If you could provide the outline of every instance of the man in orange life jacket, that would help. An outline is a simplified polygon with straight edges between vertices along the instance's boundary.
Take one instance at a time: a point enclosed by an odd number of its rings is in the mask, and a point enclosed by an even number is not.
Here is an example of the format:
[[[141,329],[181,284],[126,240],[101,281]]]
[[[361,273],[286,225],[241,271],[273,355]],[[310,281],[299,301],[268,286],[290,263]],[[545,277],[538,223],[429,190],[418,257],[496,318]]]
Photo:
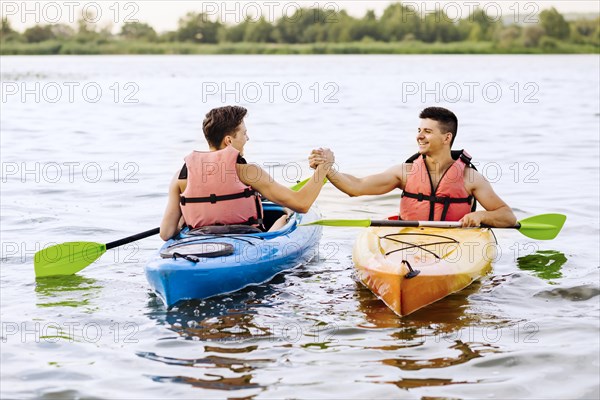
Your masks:
[[[185,164],[182,169],[176,173],[170,184],[168,202],[160,228],[160,235],[163,240],[167,240],[175,235],[184,223],[193,228],[211,225],[222,225],[245,224],[262,227],[262,207],[259,194],[276,203],[301,213],[307,212],[319,194],[326,176],[333,164],[325,162],[316,167],[313,178],[308,181],[300,191],[296,192],[274,181],[265,170],[254,164],[247,164],[243,157],[245,144],[249,140],[244,120],[248,110],[238,106],[228,106],[214,109],[207,114],[203,122],[203,129],[210,151],[206,152],[194,151],[185,158]],[[270,229],[276,229],[284,224],[287,216],[282,216]]]
[[[332,170],[326,175],[330,182],[341,191],[351,196],[372,195],[384,194],[398,188],[403,190],[400,206],[400,219],[405,220],[432,220],[461,221],[463,227],[474,227],[484,225],[499,227],[507,227],[516,225],[516,218],[511,209],[493,190],[490,184],[470,163],[471,158],[465,151],[451,151],[451,147],[456,137],[458,125],[458,121],[454,113],[442,107],[428,107],[419,114],[421,120],[416,138],[419,149],[417,153],[402,164],[394,166],[381,173],[361,178]],[[334,162],[334,154],[328,149],[313,150],[309,158],[309,164],[314,168],[321,164]],[[487,211],[475,211],[476,200]]]

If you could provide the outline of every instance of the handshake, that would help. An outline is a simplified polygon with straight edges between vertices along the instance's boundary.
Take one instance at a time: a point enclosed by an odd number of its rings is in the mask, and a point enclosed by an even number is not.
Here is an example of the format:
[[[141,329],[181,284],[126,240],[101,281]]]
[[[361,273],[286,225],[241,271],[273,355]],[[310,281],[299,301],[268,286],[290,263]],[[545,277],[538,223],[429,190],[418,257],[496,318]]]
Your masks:
[[[310,168],[315,169],[319,166],[323,165],[328,168],[332,168],[335,161],[335,157],[333,152],[327,148],[321,148],[317,149],[313,149],[311,153],[308,158]]]

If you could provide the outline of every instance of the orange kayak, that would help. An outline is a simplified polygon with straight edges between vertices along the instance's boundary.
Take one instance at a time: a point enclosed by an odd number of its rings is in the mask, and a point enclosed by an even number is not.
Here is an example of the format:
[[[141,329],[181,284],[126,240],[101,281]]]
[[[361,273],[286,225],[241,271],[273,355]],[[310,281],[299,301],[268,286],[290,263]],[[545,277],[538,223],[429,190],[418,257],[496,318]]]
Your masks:
[[[496,257],[496,241],[490,229],[484,228],[478,229],[403,228],[395,227],[376,228],[372,227],[362,232],[356,241],[353,251],[353,259],[359,280],[399,316],[405,316],[462,289],[491,271],[492,260]]]

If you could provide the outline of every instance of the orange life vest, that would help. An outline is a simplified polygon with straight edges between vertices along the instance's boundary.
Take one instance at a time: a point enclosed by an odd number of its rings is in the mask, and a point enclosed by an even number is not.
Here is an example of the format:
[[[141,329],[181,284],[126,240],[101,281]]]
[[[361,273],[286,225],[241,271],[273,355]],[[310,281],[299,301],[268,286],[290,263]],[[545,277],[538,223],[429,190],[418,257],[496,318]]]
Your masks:
[[[401,197],[400,208],[400,219],[405,220],[458,221],[465,215],[476,210],[476,202],[473,196],[466,191],[464,181],[464,170],[468,167],[475,168],[471,163],[471,157],[462,149],[461,151],[452,151],[452,158],[456,160],[444,174],[440,180],[434,193],[432,181],[423,156],[418,154],[408,159],[405,163],[413,163],[412,170],[407,179],[406,185]]]
[[[237,173],[236,166],[239,155],[239,151],[230,146],[221,150],[206,152],[194,151],[184,158],[187,169],[187,187],[180,197],[180,205],[186,224],[192,228],[211,225],[222,225],[245,224],[262,226],[263,211],[259,193],[243,183]]]

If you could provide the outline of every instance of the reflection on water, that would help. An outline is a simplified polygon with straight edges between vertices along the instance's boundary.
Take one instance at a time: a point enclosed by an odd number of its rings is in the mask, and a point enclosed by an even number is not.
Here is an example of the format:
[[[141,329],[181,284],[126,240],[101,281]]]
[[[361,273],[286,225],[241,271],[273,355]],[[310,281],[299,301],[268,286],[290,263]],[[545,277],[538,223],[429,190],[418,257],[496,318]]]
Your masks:
[[[357,298],[359,302],[359,310],[365,314],[366,320],[371,324],[364,327],[391,328],[401,328],[405,334],[395,334],[398,339],[410,340],[423,335],[435,335],[453,332],[474,325],[489,324],[491,318],[496,327],[499,320],[497,316],[492,316],[479,312],[470,312],[470,306],[469,297],[480,292],[483,286],[480,281],[476,281],[461,291],[450,295],[407,316],[399,317],[370,291],[361,284],[357,282]]]
[[[383,364],[392,366],[409,371],[425,369],[432,369],[448,367],[465,363],[476,358],[483,357],[483,353],[497,353],[501,351],[498,348],[486,343],[466,343],[458,340],[449,348],[461,352],[457,357],[440,357],[428,359],[401,358],[387,359],[382,360]]]
[[[271,307],[266,299],[274,293],[271,284],[258,285],[227,295],[219,296],[203,300],[193,300],[182,302],[167,311],[160,304],[149,316],[166,325],[181,337],[189,340],[226,341],[231,342],[263,337],[271,335],[269,327],[261,326],[254,322],[255,309],[262,307]],[[269,283],[273,284],[285,278],[277,276]]]
[[[140,357],[150,360],[161,362],[168,365],[173,365],[193,367],[214,368],[226,368],[236,373],[249,372],[257,368],[259,364],[275,362],[271,359],[242,359],[227,357],[213,356],[209,356],[201,358],[191,359],[186,359],[161,356],[153,352],[139,352],[135,353]]]
[[[78,275],[70,275],[68,276],[61,276],[47,277],[36,280],[35,291],[38,299],[37,304],[38,307],[57,307],[61,306],[72,307],[88,307],[87,311],[94,310],[90,307],[90,300],[98,296],[98,290],[102,288],[94,279]]]
[[[576,287],[566,288],[557,288],[555,289],[542,291],[535,294],[535,297],[550,299],[562,300],[577,301],[585,301],[593,298],[600,295],[600,290],[597,286],[591,285],[581,285]]]
[[[379,329],[396,328],[388,335],[393,338],[394,345],[371,347],[393,353],[399,349],[402,355],[380,360],[383,365],[395,367],[403,371],[438,370],[467,363],[488,353],[501,353],[502,349],[489,343],[475,341],[474,329],[500,328],[511,324],[495,316],[479,312],[470,312],[469,297],[480,292],[483,286],[496,285],[492,280],[488,280],[485,285],[477,281],[458,293],[453,294],[408,316],[399,317],[381,301],[360,283],[357,282],[358,309],[363,312],[370,325]],[[423,387],[478,383],[482,380],[469,381],[438,378],[404,378],[394,381],[379,381],[374,383],[391,384],[405,390]],[[439,350],[433,351],[429,348],[432,343]],[[446,353],[459,353],[456,355]]]
[[[267,337],[273,333],[267,328],[254,321],[254,316],[257,312],[256,308],[265,307],[266,298],[274,293],[271,285],[261,285],[242,290],[235,293],[199,301],[193,300],[180,303],[167,311],[161,304],[153,303],[155,307],[149,315],[159,323],[167,326],[169,330],[178,334],[177,338],[202,342],[204,353],[211,354],[200,358],[182,358],[159,355],[155,352],[137,352],[139,357],[169,365],[200,368],[205,379],[187,376],[151,376],[152,381],[159,382],[183,383],[196,388],[225,391],[263,388],[263,386],[252,382],[254,370],[276,362],[276,359],[241,358],[222,356],[217,354],[236,354],[245,355],[258,349],[258,345],[247,345],[240,347],[230,347],[255,338]],[[223,369],[230,371],[224,376],[212,371]],[[272,282],[284,279],[277,276]]]
[[[207,377],[212,377],[217,379],[201,379],[182,376],[175,376],[171,377],[165,376],[158,376],[152,377],[152,381],[161,382],[184,383],[199,388],[217,390],[227,390],[225,391],[261,388],[264,387],[255,383],[251,383],[252,377],[251,375],[244,375],[232,378],[228,377],[227,378],[219,375],[211,375],[207,374]]]
[[[387,383],[394,384],[402,389],[409,389],[422,387],[439,386],[444,386],[458,384],[478,383],[481,381],[459,381],[451,379],[437,379],[433,378],[429,379],[407,378],[398,381],[392,382],[384,382]]]
[[[551,250],[542,250],[535,253],[517,258],[518,266],[521,270],[534,271],[535,276],[549,281],[553,279],[558,279],[563,276],[561,270],[562,266],[567,262],[567,258],[562,252]]]

